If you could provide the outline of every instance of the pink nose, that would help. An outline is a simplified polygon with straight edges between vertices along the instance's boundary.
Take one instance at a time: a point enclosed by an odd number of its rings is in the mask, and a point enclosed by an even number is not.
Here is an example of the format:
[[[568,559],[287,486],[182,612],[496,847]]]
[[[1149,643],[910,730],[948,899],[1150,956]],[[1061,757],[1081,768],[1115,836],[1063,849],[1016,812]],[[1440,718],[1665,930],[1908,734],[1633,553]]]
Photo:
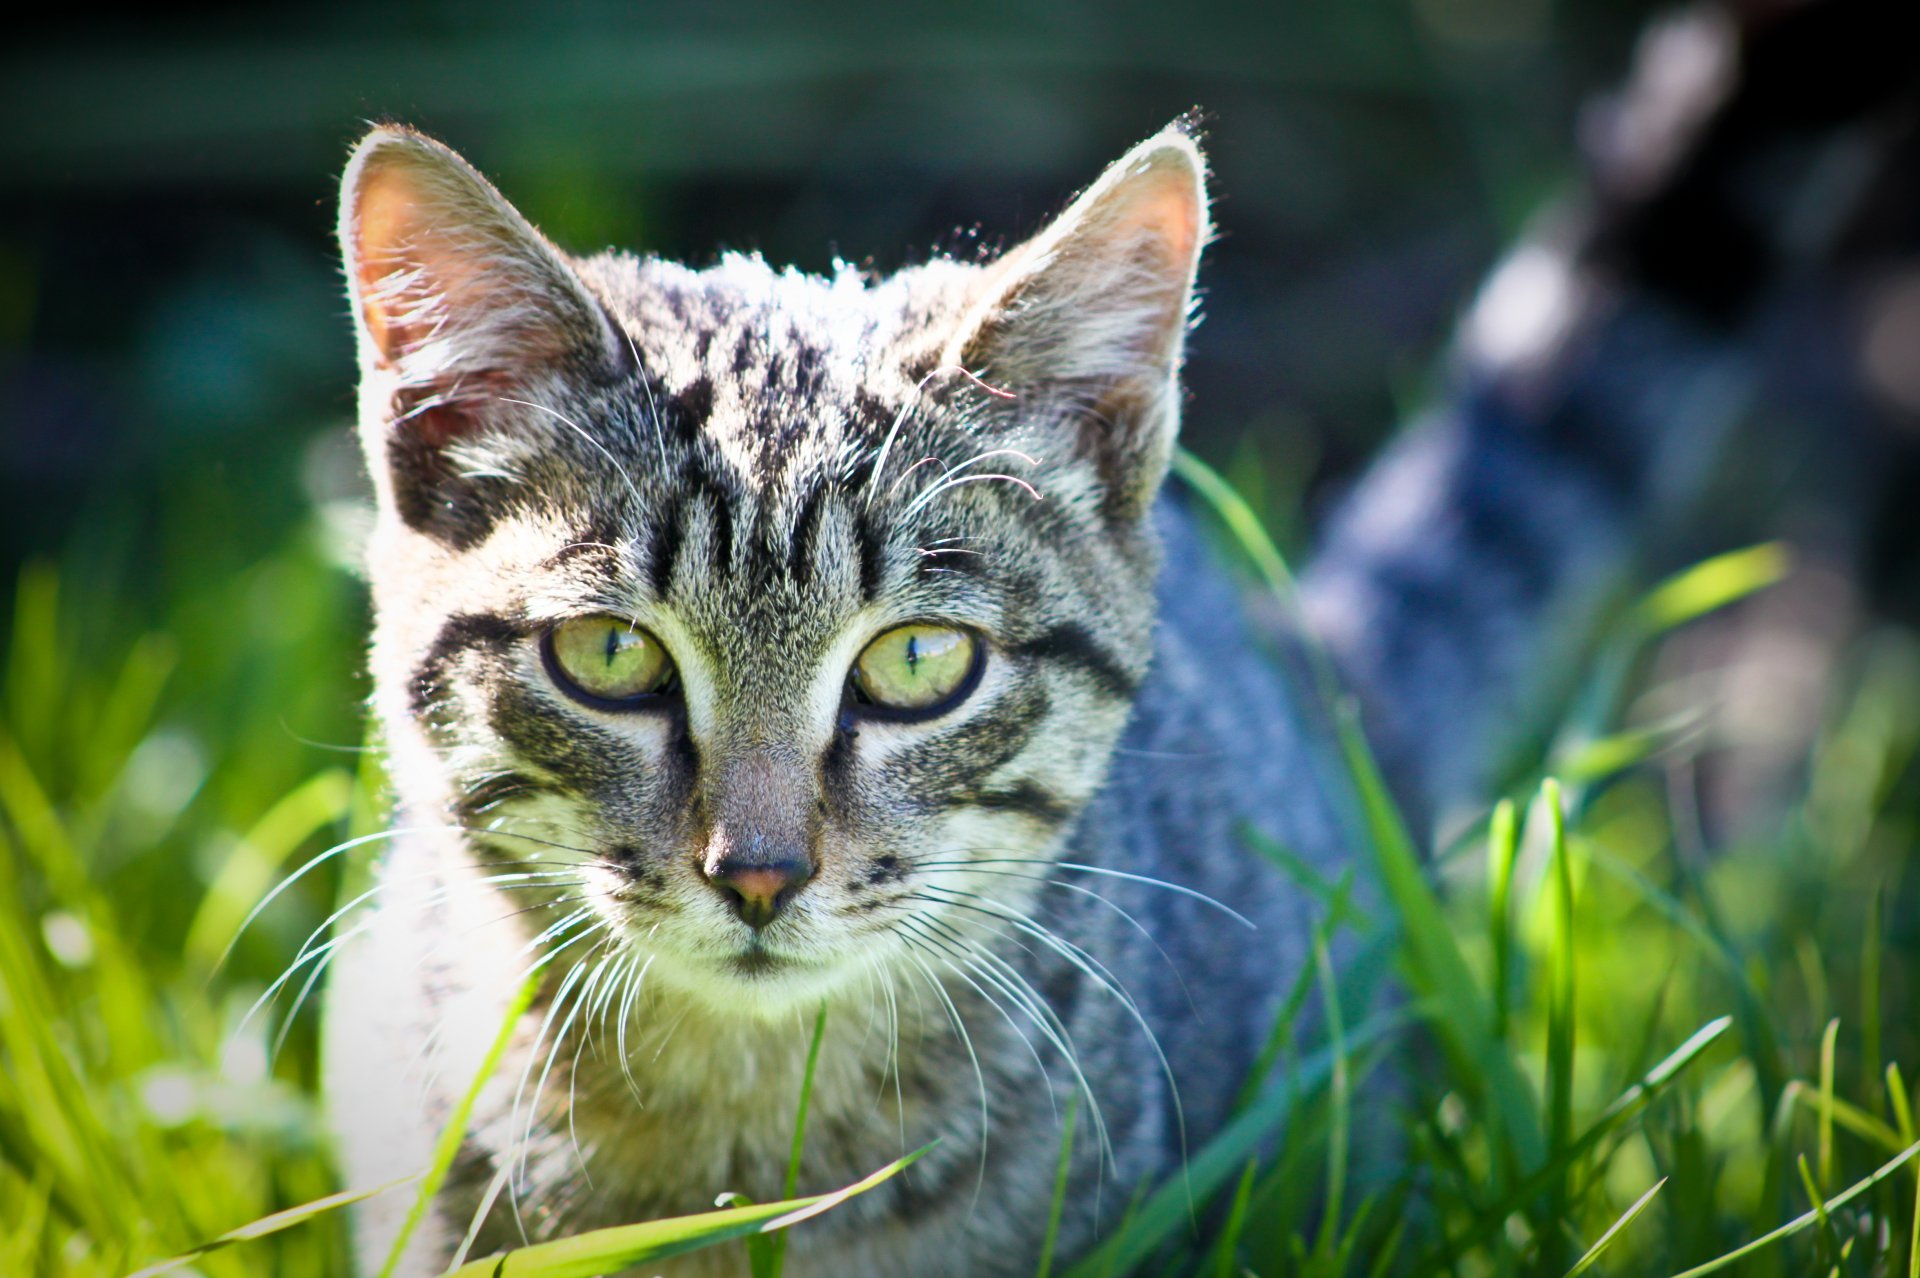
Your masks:
[[[705,875],[732,903],[742,920],[756,928],[766,927],[812,876],[812,868],[804,858],[747,861],[722,858],[704,865]]]

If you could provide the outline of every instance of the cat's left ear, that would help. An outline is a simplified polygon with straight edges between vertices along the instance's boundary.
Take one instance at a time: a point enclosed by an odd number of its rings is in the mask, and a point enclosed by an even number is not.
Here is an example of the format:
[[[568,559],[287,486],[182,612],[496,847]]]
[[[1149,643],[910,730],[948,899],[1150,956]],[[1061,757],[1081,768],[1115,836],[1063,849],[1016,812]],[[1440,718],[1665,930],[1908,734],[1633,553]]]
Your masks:
[[[1105,492],[1107,508],[1120,519],[1144,516],[1170,463],[1179,423],[1179,370],[1191,314],[1198,261],[1209,234],[1204,158],[1186,124],[1177,123],[1136,147],[1112,166],[1051,225],[998,263],[988,295],[973,308],[943,358],[1015,394],[1011,410],[1025,426],[1073,433],[1063,444],[1093,465]]]

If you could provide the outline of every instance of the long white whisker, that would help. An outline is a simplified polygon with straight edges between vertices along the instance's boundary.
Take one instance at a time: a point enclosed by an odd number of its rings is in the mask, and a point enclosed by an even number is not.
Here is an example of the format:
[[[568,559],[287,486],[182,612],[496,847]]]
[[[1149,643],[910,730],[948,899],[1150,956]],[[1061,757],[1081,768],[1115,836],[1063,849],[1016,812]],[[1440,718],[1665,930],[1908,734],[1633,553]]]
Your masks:
[[[982,1067],[970,1034],[951,996],[925,962],[915,954],[907,954],[908,961],[922,973],[947,1012],[955,1031],[968,1055],[975,1074],[980,1102],[981,1124],[979,1168],[976,1179],[975,1197],[976,1201],[984,1180],[990,1134],[990,1105]]]
[[[1258,931],[1258,925],[1236,910],[1213,897],[1181,884],[1148,876],[1098,866],[1040,858],[994,857],[959,860],[935,860],[915,863],[915,868],[945,868],[984,865],[1014,864],[1040,866],[1108,877],[1169,891],[1203,903],[1226,914],[1251,930]],[[976,851],[995,851],[999,849],[980,848]],[[963,853],[971,849],[953,849]]]
[[[1059,936],[1030,917],[1010,909],[1002,911],[950,900],[948,905],[976,911],[1012,924],[1057,953],[1117,999],[1146,1037],[1157,1058],[1171,1094],[1184,1157],[1186,1148],[1186,1128],[1183,1105],[1174,1072],[1157,1036],[1134,1000],[1114,973],[1085,949]],[[985,899],[973,894],[929,886],[924,890]]]

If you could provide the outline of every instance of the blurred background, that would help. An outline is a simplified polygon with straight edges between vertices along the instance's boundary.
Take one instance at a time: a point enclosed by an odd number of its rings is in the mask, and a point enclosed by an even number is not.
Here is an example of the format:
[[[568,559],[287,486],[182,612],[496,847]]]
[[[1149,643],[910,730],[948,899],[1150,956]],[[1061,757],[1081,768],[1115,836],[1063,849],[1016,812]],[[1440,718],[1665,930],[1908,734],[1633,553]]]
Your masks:
[[[409,122],[458,148],[563,248],[616,246],[704,263],[728,247],[819,270],[839,256],[884,271],[943,250],[1018,241],[1132,143],[1196,106],[1204,112],[1221,235],[1204,268],[1205,320],[1191,344],[1186,444],[1227,473],[1291,553],[1381,440],[1426,399],[1447,331],[1502,248],[1579,175],[1582,106],[1622,77],[1651,5],[1638,0],[1332,0],[1174,5],[1137,0],[916,6],[870,0],[691,4],[439,2],[44,6],[11,21],[0,63],[0,592],[7,646],[0,753],[0,825],[20,859],[0,880],[0,925],[39,943],[0,963],[0,1043],[12,1074],[34,1052],[71,1059],[86,1106],[0,1087],[0,1198],[33,1183],[50,1209],[149,1257],[331,1185],[304,1108],[312,1061],[310,1021],[289,1021],[288,1049],[236,1030],[249,1003],[326,912],[336,883],[329,865],[247,932],[219,984],[206,983],[229,936],[270,883],[351,825],[363,727],[365,597],[353,570],[365,483],[351,436],[353,353],[332,234],[338,169],[368,121]],[[1917,725],[1914,452],[1920,287],[1883,238],[1850,276],[1821,284],[1773,337],[1782,370],[1759,483],[1806,493],[1763,522],[1737,502],[1674,561],[1785,530],[1800,544],[1800,573],[1731,623],[1687,632],[1658,655],[1640,717],[1708,701],[1727,708],[1691,745],[1687,764],[1733,752],[1754,763],[1705,787],[1707,808],[1794,815],[1800,834],[1895,849],[1860,862],[1841,932],[1855,938],[1863,900],[1895,896],[1920,800],[1910,765]],[[1734,901],[1736,920],[1763,930],[1789,905],[1807,916],[1778,946],[1802,999],[1785,1034],[1816,1035],[1841,978],[1792,956],[1824,909],[1787,841],[1765,886]],[[110,1133],[123,1102],[181,1176],[145,1220],[60,1197],[66,1176],[139,1194],[141,1170],[91,1166],[87,1132]],[[1869,313],[1913,326],[1872,378],[1858,376]],[[45,987],[46,1044],[18,1024],[27,970]],[[280,1255],[285,1272],[331,1271],[312,1241]],[[1920,910],[1886,912],[1910,950]],[[0,1206],[0,1263],[23,1233]],[[1912,190],[1890,216],[1912,246]],[[117,961],[159,984],[115,986]],[[1905,985],[1875,965],[1873,995]]]
[[[1209,258],[1207,321],[1193,348],[1191,442],[1219,458],[1250,432],[1276,451],[1274,478],[1301,485],[1352,466],[1394,419],[1477,277],[1530,214],[1578,169],[1571,141],[1580,100],[1618,76],[1646,5],[1609,0],[1396,0],[1176,7],[1147,3],[927,6],[832,0],[810,4],[497,3],[129,6],[75,20],[43,8],[0,57],[0,399],[8,412],[0,465],[6,559],[58,551],[82,524],[114,523],[120,539],[159,553],[170,493],[205,515],[214,490],[236,494],[234,551],[305,515],[299,483],[331,485],[322,437],[339,434],[350,413],[350,343],[331,235],[337,170],[366,121],[404,120],[465,152],[554,239],[577,252],[615,245],[704,263],[728,247],[818,270],[837,255],[884,270],[979,237],[1009,243],[1034,229],[1124,148],[1194,106],[1206,113],[1223,236]],[[138,565],[140,580],[182,558],[169,552]]]

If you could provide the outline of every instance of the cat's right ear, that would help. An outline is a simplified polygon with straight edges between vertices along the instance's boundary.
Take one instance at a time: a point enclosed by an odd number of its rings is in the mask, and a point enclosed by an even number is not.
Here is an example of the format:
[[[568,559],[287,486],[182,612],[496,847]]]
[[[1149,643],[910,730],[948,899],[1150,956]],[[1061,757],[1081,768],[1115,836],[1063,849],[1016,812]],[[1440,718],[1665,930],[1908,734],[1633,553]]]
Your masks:
[[[1188,123],[1182,120],[1140,144],[1112,166],[1045,230],[1007,255],[986,277],[988,287],[943,353],[941,364],[960,367],[1005,390],[1028,422],[1047,423],[1046,436],[1094,467],[1110,513],[1123,521],[1143,519],[1170,464],[1179,423],[1179,375],[1186,332],[1191,321],[1198,260],[1210,234],[1204,160]]]
[[[394,447],[437,449],[525,414],[503,407],[516,398],[535,399],[541,383],[558,374],[613,373],[624,366],[624,346],[601,306],[556,249],[465,160],[435,140],[400,127],[375,128],[355,149],[343,178],[339,231],[357,332],[362,376],[362,411],[370,454]]]

